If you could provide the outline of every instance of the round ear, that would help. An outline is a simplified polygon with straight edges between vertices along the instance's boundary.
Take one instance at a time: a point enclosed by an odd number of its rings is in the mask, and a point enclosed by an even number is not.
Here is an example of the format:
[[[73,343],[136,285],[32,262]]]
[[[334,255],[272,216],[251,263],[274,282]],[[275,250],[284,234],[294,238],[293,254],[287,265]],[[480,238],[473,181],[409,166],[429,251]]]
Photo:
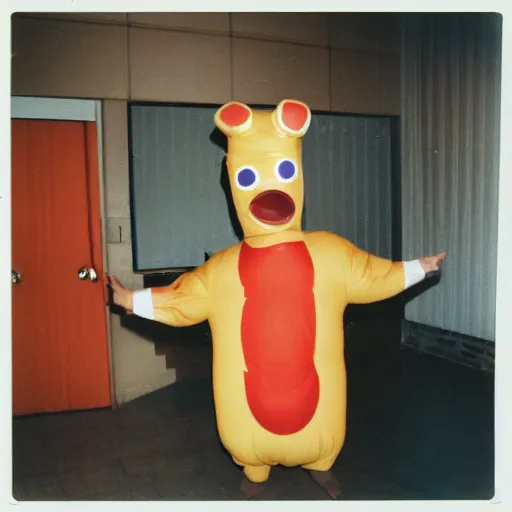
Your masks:
[[[308,130],[311,120],[311,111],[307,105],[297,100],[283,100],[276,108],[272,115],[275,125],[286,134],[293,137],[302,137]]]
[[[228,137],[245,132],[251,128],[252,122],[252,111],[247,105],[237,102],[229,102],[218,109],[214,116],[214,122],[218,129]]]

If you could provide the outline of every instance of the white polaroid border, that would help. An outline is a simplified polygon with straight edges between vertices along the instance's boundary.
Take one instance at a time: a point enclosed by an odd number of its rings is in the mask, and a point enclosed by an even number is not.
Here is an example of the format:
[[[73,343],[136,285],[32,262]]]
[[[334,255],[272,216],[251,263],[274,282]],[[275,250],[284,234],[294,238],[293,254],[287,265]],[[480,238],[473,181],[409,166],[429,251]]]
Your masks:
[[[106,502],[102,503],[36,502],[23,502],[16,505],[24,510],[86,509],[117,510],[125,509],[164,510],[220,510],[258,509],[296,512],[300,510],[331,510],[358,511],[389,510],[394,512],[423,510],[488,510],[492,501],[503,510],[509,510],[512,504],[511,480],[512,476],[512,391],[512,323],[510,319],[512,308],[512,202],[512,143],[512,61],[511,54],[512,32],[512,8],[510,0],[420,0],[416,2],[401,0],[360,0],[356,2],[349,0],[314,2],[310,0],[262,0],[256,3],[245,0],[189,0],[187,3],[165,0],[46,0],[12,0],[6,9],[3,3],[1,7],[5,15],[0,18],[1,57],[6,70],[10,62],[10,16],[14,11],[37,12],[59,11],[92,12],[155,12],[178,11],[185,12],[246,11],[361,12],[365,11],[428,12],[498,12],[504,16],[502,72],[499,224],[498,233],[498,270],[496,334],[496,497],[491,501],[404,501],[382,502],[363,501],[325,502],[210,502],[205,503],[183,502]],[[3,167],[0,173],[0,239],[4,250],[0,252],[3,281],[0,287],[0,336],[2,351],[0,358],[1,374],[4,381],[3,391],[0,395],[2,417],[1,432],[4,449],[2,459],[4,466],[0,472],[1,504],[16,503],[12,498],[12,468],[11,464],[12,420],[10,390],[11,365],[10,348],[11,329],[10,294],[10,171],[10,130],[9,123],[10,97],[4,93],[0,106],[4,110]],[[5,92],[9,88],[10,74],[4,73],[2,77]]]

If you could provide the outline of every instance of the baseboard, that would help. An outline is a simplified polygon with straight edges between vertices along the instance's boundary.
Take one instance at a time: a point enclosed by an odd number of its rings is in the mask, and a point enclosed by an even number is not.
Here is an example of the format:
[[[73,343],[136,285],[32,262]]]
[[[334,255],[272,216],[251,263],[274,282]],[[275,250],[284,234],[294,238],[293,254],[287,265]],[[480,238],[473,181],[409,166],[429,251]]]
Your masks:
[[[425,325],[407,320],[402,320],[402,344],[406,346],[411,347],[419,351],[443,358],[452,362],[484,371],[493,372],[495,364],[495,343],[490,341]]]

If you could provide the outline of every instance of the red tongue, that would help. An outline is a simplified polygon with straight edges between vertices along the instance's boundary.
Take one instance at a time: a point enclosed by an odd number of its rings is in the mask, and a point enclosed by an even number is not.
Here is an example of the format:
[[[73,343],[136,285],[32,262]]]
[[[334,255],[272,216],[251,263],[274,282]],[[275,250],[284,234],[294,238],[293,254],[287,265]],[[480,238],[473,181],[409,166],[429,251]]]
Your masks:
[[[284,224],[290,221],[295,212],[295,205],[290,196],[283,192],[279,191],[264,191],[253,199],[250,205],[250,211],[258,220],[266,224],[277,225]]]

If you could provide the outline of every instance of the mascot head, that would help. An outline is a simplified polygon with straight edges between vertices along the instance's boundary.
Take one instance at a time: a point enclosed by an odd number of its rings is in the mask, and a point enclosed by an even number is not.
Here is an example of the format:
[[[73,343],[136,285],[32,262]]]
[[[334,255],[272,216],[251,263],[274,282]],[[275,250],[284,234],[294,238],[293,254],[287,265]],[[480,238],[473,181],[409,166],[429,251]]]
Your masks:
[[[244,104],[236,102],[227,103],[216,112],[214,121],[219,130],[227,136],[228,142],[227,164],[234,203],[238,217],[246,238],[289,230],[301,231],[301,221],[304,198],[301,139],[308,129],[311,119],[310,109],[303,103],[295,100],[284,100],[272,111],[256,111]]]

